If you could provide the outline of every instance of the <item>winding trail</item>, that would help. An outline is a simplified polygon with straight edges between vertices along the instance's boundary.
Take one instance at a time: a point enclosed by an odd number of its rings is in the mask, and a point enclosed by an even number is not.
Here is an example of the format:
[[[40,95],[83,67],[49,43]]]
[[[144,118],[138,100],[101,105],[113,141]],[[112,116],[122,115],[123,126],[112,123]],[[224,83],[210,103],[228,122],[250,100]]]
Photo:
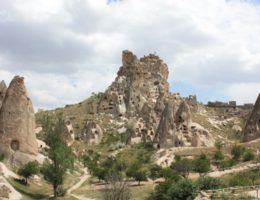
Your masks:
[[[68,189],[67,191],[67,195],[70,196],[71,196],[80,200],[92,200],[94,199],[87,198],[83,196],[79,195],[77,195],[73,194],[73,191],[79,188],[90,176],[86,167],[85,169],[84,167],[83,172],[84,170],[84,174],[80,179],[80,181],[79,181]]]
[[[237,173],[240,172],[253,169],[260,167],[260,163],[249,163],[249,164],[242,166],[235,166],[232,168],[222,171],[217,171],[208,173],[207,176],[214,177],[216,178],[219,177],[229,174]]]

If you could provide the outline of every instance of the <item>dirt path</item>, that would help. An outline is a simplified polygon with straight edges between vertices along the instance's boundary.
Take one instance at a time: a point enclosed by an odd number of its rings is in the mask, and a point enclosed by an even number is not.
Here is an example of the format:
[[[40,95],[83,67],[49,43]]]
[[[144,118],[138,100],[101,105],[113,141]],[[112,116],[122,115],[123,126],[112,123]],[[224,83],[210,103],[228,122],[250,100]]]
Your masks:
[[[84,170],[84,174],[80,179],[80,181],[79,181],[68,189],[67,191],[67,195],[70,196],[71,196],[80,200],[92,200],[94,199],[87,198],[83,196],[79,195],[72,194],[74,190],[78,189],[90,176],[86,167],[85,169],[84,167],[83,172]]]
[[[217,171],[208,173],[207,175],[211,177],[215,177],[215,178],[230,174],[241,172],[246,170],[253,169],[259,167],[260,167],[260,163],[250,163],[244,166],[235,167],[233,168],[222,171]]]

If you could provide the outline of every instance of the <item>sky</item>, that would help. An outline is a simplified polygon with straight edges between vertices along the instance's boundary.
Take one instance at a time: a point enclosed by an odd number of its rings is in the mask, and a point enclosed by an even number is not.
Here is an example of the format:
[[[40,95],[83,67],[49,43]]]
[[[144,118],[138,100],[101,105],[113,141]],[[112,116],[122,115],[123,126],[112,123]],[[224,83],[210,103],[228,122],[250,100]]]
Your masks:
[[[225,101],[235,100],[240,104],[254,102],[260,91],[260,0],[119,0],[0,0],[0,80],[3,79],[8,84],[15,75],[23,75],[30,95],[36,108],[54,108],[82,101],[90,96],[92,92],[102,92],[112,83],[120,66],[122,51],[127,49],[133,52],[139,57],[152,53],[159,55],[168,66],[170,71],[169,80],[171,92],[180,92],[183,97],[195,93],[199,101],[203,102],[219,100]]]

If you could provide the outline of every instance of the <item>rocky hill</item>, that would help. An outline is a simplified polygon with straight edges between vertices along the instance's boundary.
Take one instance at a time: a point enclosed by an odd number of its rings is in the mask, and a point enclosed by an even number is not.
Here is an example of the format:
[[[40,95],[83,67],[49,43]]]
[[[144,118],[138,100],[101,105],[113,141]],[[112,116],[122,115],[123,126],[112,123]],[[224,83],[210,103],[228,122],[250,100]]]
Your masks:
[[[127,50],[122,52],[122,64],[113,83],[108,88],[104,93],[97,94],[80,103],[73,105],[68,105],[64,108],[61,108],[51,111],[38,112],[37,117],[39,120],[44,113],[54,114],[63,113],[68,121],[72,124],[77,139],[87,144],[92,145],[98,144],[105,140],[106,136],[112,129],[119,134],[125,132],[128,144],[133,144],[143,142],[152,142],[156,147],[207,146],[213,146],[216,139],[222,139],[227,142],[233,142],[229,139],[240,139],[242,134],[242,130],[251,108],[235,106],[236,107],[216,106],[214,104],[210,106],[205,106],[197,102],[196,96],[182,97],[177,93],[172,93],[169,91],[168,74],[168,66],[161,60],[159,56],[151,54],[139,59],[131,52]]]

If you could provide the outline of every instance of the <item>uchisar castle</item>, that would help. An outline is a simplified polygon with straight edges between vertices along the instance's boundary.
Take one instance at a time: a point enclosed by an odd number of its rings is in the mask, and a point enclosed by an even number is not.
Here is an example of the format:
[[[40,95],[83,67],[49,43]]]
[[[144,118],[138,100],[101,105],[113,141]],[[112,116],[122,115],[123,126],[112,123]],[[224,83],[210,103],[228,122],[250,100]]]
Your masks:
[[[65,123],[62,129],[63,141],[72,149],[77,161],[78,174],[82,173],[84,167],[80,162],[80,158],[92,150],[109,157],[115,157],[126,151],[135,152],[139,144],[148,144],[153,148],[149,163],[163,168],[170,167],[174,161],[176,154],[186,157],[193,157],[203,153],[215,152],[215,143],[220,141],[226,150],[224,157],[229,154],[232,146],[239,143],[247,148],[251,148],[257,154],[259,146],[257,142],[260,137],[260,96],[254,104],[236,105],[236,101],[224,102],[209,102],[206,106],[199,102],[194,94],[183,98],[176,90],[174,94],[169,89],[168,76],[169,72],[167,64],[156,55],[150,54],[139,59],[131,51],[125,50],[122,54],[122,65],[118,70],[116,78],[108,88],[103,93],[96,93],[80,103],[67,105],[63,108],[58,108],[54,110],[41,110],[34,114],[33,103],[25,86],[25,81],[23,77],[15,76],[7,88],[4,80],[0,84],[0,153],[4,158],[0,166],[0,199],[24,199],[24,193],[17,189],[15,184],[9,180],[13,177],[17,178],[17,169],[32,161],[37,161],[41,166],[47,158],[46,152],[47,144],[43,141],[42,118],[46,115],[54,117],[60,114],[64,117]],[[67,195],[67,199],[73,198],[78,199],[76,194],[70,189]],[[43,178],[39,175],[37,181],[42,185]],[[79,175],[75,175],[74,182],[81,180]],[[216,166],[210,168],[213,172],[218,170]],[[207,197],[199,197],[202,199]]]

